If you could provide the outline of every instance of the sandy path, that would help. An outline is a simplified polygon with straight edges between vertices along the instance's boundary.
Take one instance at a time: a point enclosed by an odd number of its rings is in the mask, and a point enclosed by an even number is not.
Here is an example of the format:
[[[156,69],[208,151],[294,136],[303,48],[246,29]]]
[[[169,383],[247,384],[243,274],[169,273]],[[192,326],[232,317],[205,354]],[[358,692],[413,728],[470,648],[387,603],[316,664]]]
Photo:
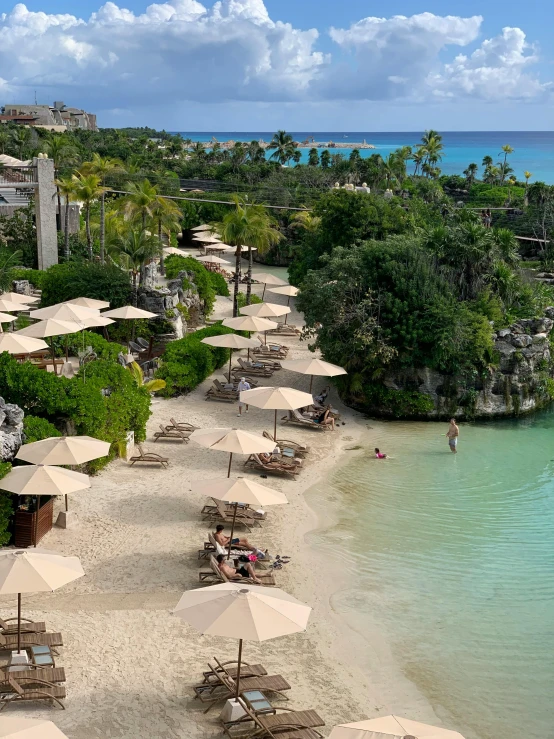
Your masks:
[[[87,576],[55,593],[24,598],[25,616],[46,620],[49,629],[63,632],[65,645],[57,662],[67,669],[67,711],[31,706],[9,708],[10,715],[40,716],[54,720],[71,739],[106,737],[113,739],[164,738],[202,739],[220,734],[217,707],[205,716],[201,705],[192,699],[191,686],[198,682],[207,661],[215,655],[232,660],[237,652],[234,641],[201,636],[170,613],[184,590],[198,587],[198,571],[206,566],[196,558],[208,528],[198,516],[205,499],[191,493],[191,481],[226,476],[227,455],[189,444],[152,442],[152,432],[171,417],[205,427],[239,427],[259,432],[272,427],[272,413],[255,409],[239,420],[235,405],[204,401],[209,381],[186,397],[154,401],[146,446],[171,458],[168,470],[145,466],[130,468],[124,461],[116,461],[93,480],[92,490],[71,496],[70,508],[78,514],[79,526],[71,530],[54,529],[43,542],[44,547],[80,557]],[[351,411],[342,408],[345,424],[333,434],[281,426],[282,435],[309,444],[312,451],[297,482],[273,477],[266,482],[287,494],[289,505],[271,508],[264,529],[255,529],[250,538],[274,553],[292,554],[292,563],[276,573],[279,586],[313,606],[313,615],[307,633],[260,644],[246,644],[245,656],[248,661],[262,661],[272,673],[282,673],[292,685],[290,706],[317,709],[327,722],[325,733],[337,722],[373,715],[383,706],[378,696],[352,661],[340,662],[341,644],[327,601],[333,585],[303,538],[317,522],[303,500],[303,490],[320,480],[345,456],[341,449],[352,445],[364,429]],[[308,390],[309,378],[281,370],[267,382]],[[307,354],[307,345],[287,337],[293,359]],[[217,318],[231,313],[231,301],[218,298]],[[231,474],[259,475],[243,471],[243,459],[236,457]],[[13,615],[13,599],[2,598],[2,613]],[[298,324],[302,318],[293,312],[289,320]],[[323,377],[314,386],[325,384]],[[283,296],[272,296],[277,303]]]

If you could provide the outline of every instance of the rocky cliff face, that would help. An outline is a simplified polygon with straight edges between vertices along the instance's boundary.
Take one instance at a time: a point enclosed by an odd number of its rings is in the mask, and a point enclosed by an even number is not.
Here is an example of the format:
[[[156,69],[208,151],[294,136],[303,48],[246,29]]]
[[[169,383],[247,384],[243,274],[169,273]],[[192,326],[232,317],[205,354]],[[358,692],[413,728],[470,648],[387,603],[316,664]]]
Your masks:
[[[0,396],[0,461],[10,461],[14,458],[23,442],[23,425],[24,411],[16,405],[7,403]]]
[[[530,412],[543,406],[552,400],[553,368],[550,346],[550,334],[554,325],[554,307],[546,309],[544,317],[535,319],[523,319],[493,335],[494,344],[499,358],[496,368],[490,371],[487,376],[470,380],[443,375],[427,368],[407,370],[388,375],[385,380],[385,386],[391,390],[404,391],[417,391],[428,397],[432,402],[433,409],[426,415],[430,418],[442,418],[454,415],[458,417],[495,417],[516,415]],[[375,409],[380,413],[386,409]]]
[[[200,298],[194,288],[194,274],[182,271],[175,280],[167,281],[167,287],[154,287],[155,278],[153,277],[145,281],[147,286],[140,289],[138,297],[138,304],[140,308],[156,313],[171,323],[177,339],[182,338],[186,331],[187,323],[196,316],[200,316],[202,308]],[[187,279],[188,284],[193,286],[189,289],[183,290],[183,278]],[[186,307],[186,313],[178,310],[177,305]]]

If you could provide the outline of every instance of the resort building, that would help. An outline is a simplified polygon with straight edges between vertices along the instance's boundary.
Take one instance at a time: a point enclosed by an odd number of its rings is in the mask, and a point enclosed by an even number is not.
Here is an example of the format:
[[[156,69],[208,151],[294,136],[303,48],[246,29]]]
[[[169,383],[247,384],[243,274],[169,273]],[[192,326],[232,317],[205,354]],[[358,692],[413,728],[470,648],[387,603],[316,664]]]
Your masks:
[[[66,106],[63,101],[55,101],[53,106],[46,105],[6,104],[1,108],[0,124],[11,122],[22,125],[39,127],[60,132],[77,128],[86,130],[97,131],[96,115],[77,108]]]

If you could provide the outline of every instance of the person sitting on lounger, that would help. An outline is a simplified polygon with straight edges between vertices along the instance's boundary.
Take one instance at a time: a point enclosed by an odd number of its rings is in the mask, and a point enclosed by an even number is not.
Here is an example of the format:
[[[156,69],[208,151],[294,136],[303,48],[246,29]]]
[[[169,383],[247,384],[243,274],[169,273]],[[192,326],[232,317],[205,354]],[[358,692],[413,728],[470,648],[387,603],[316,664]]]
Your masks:
[[[253,567],[251,563],[242,563],[239,568],[232,567],[228,562],[225,555],[219,554],[216,559],[220,570],[227,579],[235,581],[245,578],[250,578],[260,585],[261,581],[255,575]]]
[[[253,552],[260,558],[264,558],[267,554],[267,549],[265,552],[259,549],[255,546],[249,543],[249,541],[245,538],[236,537],[232,539],[232,545]],[[213,535],[217,543],[227,549],[231,540],[230,537],[224,534],[224,527],[222,524],[218,524]]]
[[[328,407],[318,415],[313,418],[314,422],[324,426],[329,425],[331,426],[332,430],[335,430],[335,419],[331,415],[331,411],[330,406],[326,406]]]
[[[323,406],[328,395],[330,390],[330,386],[326,386],[318,395],[313,395],[314,403],[318,404]]]
[[[294,463],[291,461],[280,461],[274,460],[270,453],[261,453],[257,456],[263,464],[269,467],[283,468],[284,467],[293,467]]]

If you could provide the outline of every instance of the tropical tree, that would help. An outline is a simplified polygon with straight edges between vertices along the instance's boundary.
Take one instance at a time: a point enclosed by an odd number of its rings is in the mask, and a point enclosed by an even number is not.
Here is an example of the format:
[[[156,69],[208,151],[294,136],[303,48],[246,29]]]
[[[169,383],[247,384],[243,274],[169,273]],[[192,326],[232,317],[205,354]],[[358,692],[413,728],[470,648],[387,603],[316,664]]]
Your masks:
[[[180,230],[183,215],[180,209],[174,202],[165,197],[158,195],[152,206],[152,214],[157,227],[157,231],[159,247],[160,271],[162,275],[165,273],[164,264],[163,239],[164,233],[168,238],[168,244],[171,240],[171,234]]]
[[[5,152],[6,146],[9,144],[10,140],[10,135],[8,131],[6,130],[0,130],[0,153],[4,154]]]
[[[0,258],[0,291],[4,291],[9,288],[12,279],[11,274],[12,269],[20,262],[23,252],[18,250],[8,254],[4,253]]]
[[[325,149],[321,154],[320,159],[320,163],[321,167],[325,169],[329,167],[331,162],[331,156],[329,150]]]
[[[100,176],[92,174],[86,175],[79,172],[72,177],[75,187],[75,197],[84,204],[85,212],[85,224],[87,244],[89,253],[89,258],[93,260],[93,255],[92,238],[90,224],[90,211],[92,203],[100,199],[106,190],[100,183]]]
[[[265,161],[265,150],[260,144],[257,140],[252,140],[247,148],[248,159],[254,164],[258,164]]]
[[[124,165],[120,160],[107,157],[101,157],[96,151],[90,162],[84,163],[81,167],[81,171],[85,174],[91,174],[99,176],[102,185],[105,189],[100,198],[100,232],[99,236],[100,246],[100,260],[103,265],[105,261],[105,192],[109,192],[110,188],[105,187],[105,181],[108,174],[125,171]]]
[[[291,221],[291,227],[296,228],[301,228],[308,232],[315,233],[318,229],[321,223],[321,216],[315,216],[312,211],[305,210],[305,211],[296,212]]]
[[[252,262],[253,258],[252,251],[254,247],[262,254],[271,246],[281,240],[282,236],[267,213],[266,208],[261,205],[248,203],[235,196],[235,208],[227,213],[221,223],[215,225],[224,242],[236,247],[235,256],[234,302],[233,315],[238,317],[238,299],[240,280],[242,245],[247,245],[249,261],[247,284],[247,305],[250,301],[251,288]]]
[[[317,148],[313,148],[309,150],[308,157],[308,165],[311,166],[318,166],[319,164],[319,154]]]
[[[145,382],[143,370],[137,362],[133,360],[127,367],[131,373],[137,385],[144,388],[150,393],[159,391],[166,387],[166,381],[159,378],[152,379]]]
[[[474,183],[478,170],[478,165],[475,163],[470,163],[467,168],[467,169],[462,172],[465,176],[469,187]]]
[[[508,155],[514,152],[514,150],[509,144],[502,146],[502,150],[501,155],[503,152],[504,156],[503,166],[501,169],[501,183],[503,183],[505,178],[509,173],[513,171],[511,168],[507,169],[507,159]]]
[[[528,196],[529,180],[533,175],[530,171],[526,171],[524,172],[525,184],[525,190],[524,201],[525,205],[528,205]]]
[[[138,230],[129,224],[116,239],[115,246],[120,264],[131,272],[132,277],[133,295],[133,302],[135,306],[137,305],[139,281],[139,275],[142,275],[144,265],[154,258],[158,249],[158,242],[156,238],[144,230]]]
[[[159,195],[158,187],[152,184],[145,178],[141,183],[129,182],[124,186],[128,193],[124,198],[119,201],[119,206],[126,218],[134,222],[140,223],[143,231],[146,229],[147,223],[153,216],[155,204]]]
[[[426,157],[425,151],[423,147],[419,146],[416,151],[412,155],[412,159],[415,165],[414,172],[414,176],[418,175],[420,169],[425,161]]]
[[[267,148],[270,150],[275,150],[269,159],[273,159],[277,161],[282,165],[286,165],[293,157],[296,149],[292,136],[283,130],[279,130],[273,137]]]
[[[67,177],[63,178],[57,179],[55,183],[57,188],[58,198],[63,197],[65,202],[64,225],[64,255],[65,261],[69,261],[70,255],[69,225],[70,205],[70,199],[76,195],[76,185],[73,177]],[[61,215],[61,209],[59,211]]]
[[[31,132],[28,128],[22,127],[18,127],[17,129],[11,132],[11,140],[18,153],[19,159],[23,159],[23,155],[25,150],[30,146],[31,142]]]

